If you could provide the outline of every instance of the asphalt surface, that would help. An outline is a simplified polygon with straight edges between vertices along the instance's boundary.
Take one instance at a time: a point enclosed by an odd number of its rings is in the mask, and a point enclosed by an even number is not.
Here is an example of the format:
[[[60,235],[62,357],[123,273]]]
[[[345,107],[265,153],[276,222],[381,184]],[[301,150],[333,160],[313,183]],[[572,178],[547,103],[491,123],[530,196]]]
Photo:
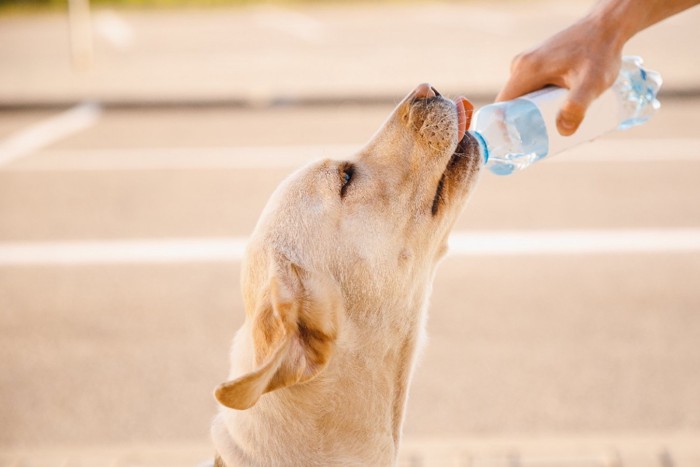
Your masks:
[[[242,320],[237,253],[216,259],[201,250],[221,240],[245,240],[273,188],[296,167],[315,157],[347,158],[373,135],[400,96],[427,79],[447,95],[494,95],[510,56],[586,9],[585,1],[543,9],[504,5],[467,4],[412,5],[403,9],[367,6],[375,28],[361,29],[367,13],[342,7],[300,11],[302,16],[253,8],[231,12],[119,12],[134,33],[134,48],[121,49],[103,33],[96,33],[97,65],[88,75],[74,75],[66,60],[64,19],[54,16],[0,18],[0,62],[13,64],[0,70],[0,108],[0,149],[0,356],[0,465],[56,465],[72,455],[84,465],[190,465],[208,455],[208,424],[216,409],[211,391],[227,374],[227,350],[234,332]],[[536,466],[700,466],[700,248],[696,247],[700,218],[700,138],[697,128],[700,99],[691,97],[700,72],[691,47],[683,46],[697,34],[695,9],[637,38],[631,45],[664,72],[669,87],[690,98],[662,98],[662,110],[645,126],[598,140],[507,178],[485,173],[454,233],[470,240],[479,235],[498,240],[490,254],[460,253],[445,258],[436,277],[428,326],[430,340],[411,387],[402,461],[405,465]],[[464,26],[483,39],[465,55],[444,30],[464,23],[460,14],[484,19]],[[61,105],[87,98],[109,104],[105,107],[78,107],[77,115]],[[531,250],[519,251],[502,238],[535,239]],[[414,20],[425,33],[400,49]],[[288,98],[314,100],[321,105],[268,105]],[[226,44],[235,44],[240,62],[226,57]],[[280,66],[293,71],[280,80],[269,74]],[[411,61],[431,64],[430,76],[410,65]],[[301,50],[303,59],[283,61],[292,50]],[[292,17],[307,28],[279,26]]]
[[[430,340],[412,386],[405,431],[408,437],[618,434],[700,432],[700,347],[696,344],[700,329],[700,251],[662,252],[611,252],[447,257],[436,278],[428,327]],[[4,446],[58,446],[182,442],[206,442],[207,426],[215,408],[210,390],[226,375],[228,343],[242,318],[237,262],[181,261],[124,264],[108,260],[79,264],[43,264],[40,258],[29,264],[0,265],[0,307],[3,325],[2,354],[8,355],[1,378],[0,440]],[[346,155],[367,140],[392,109],[382,106],[235,111],[105,112],[93,126],[10,162],[0,172],[0,230],[4,246],[104,240],[246,237],[273,187],[298,163],[281,155],[318,151]],[[697,228],[700,221],[699,192],[700,160],[693,116],[700,108],[699,101],[671,101],[647,127],[615,135],[507,178],[486,174],[454,230],[461,232],[675,229]],[[6,140],[20,129],[50,117],[48,113],[4,113],[0,119],[0,133]],[[236,150],[260,152],[262,168],[241,168],[233,164]]]
[[[255,5],[233,8],[137,11],[96,6],[93,12],[92,65],[78,72],[72,68],[67,17],[57,14],[0,17],[0,63],[9,64],[0,71],[0,106],[61,103],[95,99],[119,106],[186,101],[262,106],[281,101],[391,100],[399,97],[418,83],[430,80],[443,94],[493,97],[506,79],[512,57],[580,18],[591,6],[590,0],[559,2],[548,0],[530,0],[521,2],[501,1],[437,2],[334,2],[287,6]],[[660,23],[629,41],[623,53],[643,56],[650,67],[663,71],[667,91],[699,93],[700,65],[692,45],[698,40],[699,7]]]

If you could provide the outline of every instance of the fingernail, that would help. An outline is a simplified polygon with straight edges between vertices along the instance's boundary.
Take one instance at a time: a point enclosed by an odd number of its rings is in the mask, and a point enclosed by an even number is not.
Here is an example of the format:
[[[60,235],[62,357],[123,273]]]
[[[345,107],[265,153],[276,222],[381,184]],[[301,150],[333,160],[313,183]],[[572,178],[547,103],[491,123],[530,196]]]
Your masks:
[[[560,118],[559,122],[559,128],[562,130],[566,133],[571,133],[575,131],[576,127],[575,121],[564,118]]]

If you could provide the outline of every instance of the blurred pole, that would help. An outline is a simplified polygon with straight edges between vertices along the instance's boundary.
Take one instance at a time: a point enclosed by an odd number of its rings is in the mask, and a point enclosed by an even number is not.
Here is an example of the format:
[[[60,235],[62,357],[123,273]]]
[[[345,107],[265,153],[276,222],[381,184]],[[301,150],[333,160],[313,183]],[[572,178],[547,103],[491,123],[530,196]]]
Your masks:
[[[91,68],[93,63],[93,48],[92,31],[90,13],[90,5],[89,0],[68,0],[69,25],[70,33],[71,50],[73,67],[78,71],[85,71]]]

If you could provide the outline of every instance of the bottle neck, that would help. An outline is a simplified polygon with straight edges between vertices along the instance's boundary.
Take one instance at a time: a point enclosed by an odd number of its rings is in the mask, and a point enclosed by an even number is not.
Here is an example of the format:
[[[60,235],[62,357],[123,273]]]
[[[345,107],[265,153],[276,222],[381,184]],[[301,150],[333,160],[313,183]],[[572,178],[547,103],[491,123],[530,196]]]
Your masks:
[[[467,132],[473,136],[474,136],[479,145],[480,150],[483,156],[483,162],[485,166],[488,162],[489,156],[488,146],[482,135],[476,131],[472,130]]]

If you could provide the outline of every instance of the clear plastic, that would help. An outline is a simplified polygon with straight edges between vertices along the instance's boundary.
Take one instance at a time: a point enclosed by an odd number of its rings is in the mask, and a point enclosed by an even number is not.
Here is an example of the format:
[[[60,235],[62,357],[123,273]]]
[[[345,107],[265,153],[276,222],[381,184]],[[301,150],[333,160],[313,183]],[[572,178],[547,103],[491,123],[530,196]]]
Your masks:
[[[661,105],[656,97],[662,83],[661,76],[657,73],[643,68],[641,57],[625,56],[622,61],[620,74],[612,87],[591,104],[583,122],[575,134],[567,137],[560,136],[556,128],[556,115],[567,94],[567,90],[555,87],[549,87],[514,100],[484,106],[476,113],[470,130],[478,136],[486,153],[486,165],[494,174],[507,175],[525,168],[544,157],[561,152],[571,147],[590,140],[616,129],[620,130],[645,123]]]

